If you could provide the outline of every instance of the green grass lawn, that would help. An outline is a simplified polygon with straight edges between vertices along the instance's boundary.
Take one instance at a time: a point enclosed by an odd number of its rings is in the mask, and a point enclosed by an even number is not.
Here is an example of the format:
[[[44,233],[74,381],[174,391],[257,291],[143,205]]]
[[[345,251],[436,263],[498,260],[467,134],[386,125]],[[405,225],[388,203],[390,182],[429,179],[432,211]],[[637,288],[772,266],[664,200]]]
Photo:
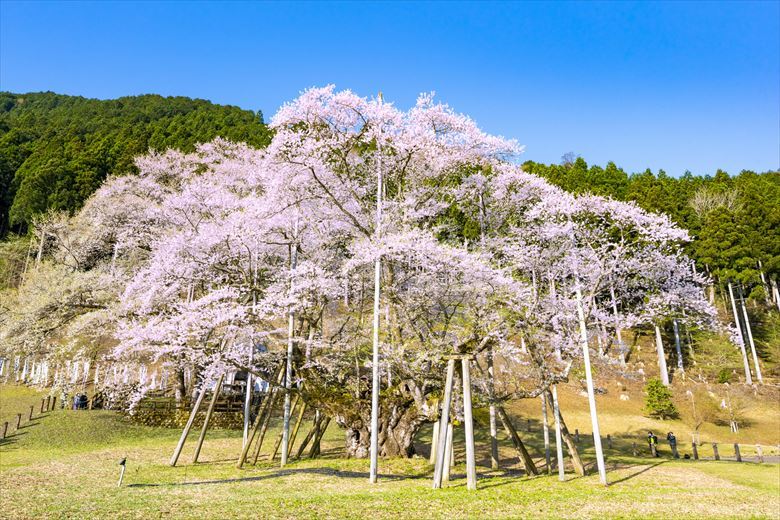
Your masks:
[[[780,469],[778,465],[747,463],[636,458],[616,449],[608,454],[609,487],[600,486],[597,476],[577,477],[569,471],[566,482],[559,482],[556,476],[525,477],[519,469],[510,445],[502,445],[502,468],[499,472],[478,466],[478,491],[466,491],[462,449],[456,453],[458,464],[447,489],[431,490],[431,468],[425,458],[380,461],[380,483],[368,484],[368,461],[342,459],[343,436],[336,426],[330,428],[324,441],[321,459],[294,461],[283,469],[266,460],[272,443],[267,440],[259,464],[239,470],[234,465],[242,444],[239,431],[210,431],[198,464],[190,463],[197,433],[192,433],[176,469],[167,465],[180,431],[134,425],[111,411],[56,411],[33,420],[0,444],[0,518],[395,518],[579,518],[583,517],[638,518],[720,517],[725,518],[778,518],[780,514]],[[118,459],[127,456],[128,464],[123,487],[117,489]],[[479,463],[487,462],[484,434],[478,443]],[[420,437],[422,451],[430,429]],[[586,447],[585,458],[592,461],[592,455]],[[273,442],[275,431],[266,438]]]

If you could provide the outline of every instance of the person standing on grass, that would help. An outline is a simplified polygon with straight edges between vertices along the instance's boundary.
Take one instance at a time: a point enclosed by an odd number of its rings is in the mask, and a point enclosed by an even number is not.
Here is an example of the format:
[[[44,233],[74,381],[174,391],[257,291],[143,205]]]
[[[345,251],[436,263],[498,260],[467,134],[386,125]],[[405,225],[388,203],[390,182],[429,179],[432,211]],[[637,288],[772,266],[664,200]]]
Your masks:
[[[668,432],[667,436],[667,440],[669,443],[673,456],[675,459],[679,459],[679,454],[677,448],[677,443],[676,436],[672,433],[674,432]]]
[[[659,456],[657,450],[658,438],[654,435],[652,431],[649,431],[647,436],[648,442],[652,456],[657,457]]]

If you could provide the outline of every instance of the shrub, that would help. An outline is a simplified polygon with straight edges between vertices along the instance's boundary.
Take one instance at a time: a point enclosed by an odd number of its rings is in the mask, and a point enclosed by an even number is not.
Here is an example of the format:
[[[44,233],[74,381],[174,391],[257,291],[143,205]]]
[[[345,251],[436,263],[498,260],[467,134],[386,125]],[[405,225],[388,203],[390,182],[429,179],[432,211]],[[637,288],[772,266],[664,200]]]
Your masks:
[[[670,389],[665,386],[659,379],[655,378],[648,381],[644,389],[646,394],[645,401],[645,408],[648,414],[652,417],[658,417],[662,420],[668,418],[674,418],[678,416],[678,412],[672,400],[672,393]]]
[[[720,384],[727,383],[731,382],[732,374],[732,370],[724,367],[718,372],[717,381]]]

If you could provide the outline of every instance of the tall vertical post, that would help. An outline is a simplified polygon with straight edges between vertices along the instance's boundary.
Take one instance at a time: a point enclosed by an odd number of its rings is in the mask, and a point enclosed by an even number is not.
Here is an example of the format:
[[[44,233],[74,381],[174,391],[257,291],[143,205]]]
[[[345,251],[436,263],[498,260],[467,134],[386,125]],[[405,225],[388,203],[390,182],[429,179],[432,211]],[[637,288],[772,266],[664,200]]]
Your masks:
[[[493,349],[489,345],[487,353],[488,388],[490,402],[489,409],[489,423],[491,450],[491,469],[499,469],[499,458],[497,436],[497,432],[496,409],[494,399],[495,399],[494,376],[494,370]]]
[[[440,421],[437,420],[433,425],[432,431],[431,444],[431,449],[429,461],[430,464],[435,464],[436,458],[437,446],[438,440],[438,436]]]
[[[763,384],[763,380],[758,358],[751,327],[747,311],[744,300],[744,296],[740,287],[739,291],[741,308],[744,319],[745,328],[750,346],[757,380],[761,384]]]
[[[745,335],[742,329],[739,316],[737,309],[731,282],[729,282],[728,285],[729,294],[731,301],[731,305],[736,325],[740,336],[741,342],[740,346],[743,359],[744,370],[747,385],[753,383],[745,346]]]
[[[555,425],[556,448],[556,452],[559,480],[561,481],[565,481],[565,464],[563,456],[562,437],[560,415],[557,393],[557,386],[553,384],[551,393],[552,395],[553,409]]]
[[[662,382],[665,386],[669,386],[669,379],[661,333],[659,326],[656,323],[654,326],[655,330],[656,342],[659,370]]]
[[[294,347],[294,327],[295,315],[293,310],[291,309],[288,315],[288,339],[285,378],[284,383],[286,390],[284,398],[284,408],[282,438],[282,442],[281,466],[285,466],[287,462],[288,447],[290,430],[291,404],[292,370]],[[290,258],[291,275],[296,268],[297,264],[298,217],[296,216],[294,227],[294,238]]]
[[[476,473],[475,453],[473,423],[472,410],[471,385],[470,372],[470,358],[465,357],[461,359],[462,369],[463,395],[466,453],[467,483],[467,489],[472,490],[476,490],[476,484],[477,480]]]
[[[589,354],[588,337],[581,292],[579,280],[577,280],[576,291],[577,307],[579,322],[581,347],[582,347],[589,405],[597,463],[601,483],[607,486],[607,479],[599,427],[592,374]]]
[[[248,441],[250,426],[251,405],[253,386],[252,376],[251,372],[247,372],[245,395],[244,412],[243,438],[242,447],[245,446]],[[249,368],[253,364],[254,344],[250,337],[249,346]]]
[[[369,479],[371,483],[377,483],[378,461],[379,396],[380,388],[379,353],[380,292],[381,276],[381,257],[378,253],[375,262],[374,286],[373,321],[372,370],[372,391],[371,414],[370,443],[370,474]],[[382,205],[383,185],[381,151],[379,147],[377,155],[377,176],[376,207],[375,242],[375,247],[379,248],[381,241]],[[381,92],[378,97],[378,104],[382,104],[382,97]]]
[[[448,464],[447,434],[449,419],[455,364],[455,360],[451,358],[448,362],[442,406],[436,451],[436,457],[434,469],[434,475],[433,488],[437,489],[441,487],[445,463]]]
[[[682,356],[681,345],[681,340],[680,336],[678,320],[675,318],[673,321],[673,327],[675,339],[675,344],[677,359],[677,368],[680,373],[684,373],[684,368]]]
[[[542,407],[542,419],[543,429],[544,445],[545,457],[547,472],[550,475],[552,470],[551,465],[550,440],[549,433],[548,419],[546,399],[545,394],[540,395]]]
[[[780,291],[778,288],[777,280],[773,279],[770,282],[770,283],[772,287],[772,292],[776,306],[777,306],[778,311],[780,311]]]

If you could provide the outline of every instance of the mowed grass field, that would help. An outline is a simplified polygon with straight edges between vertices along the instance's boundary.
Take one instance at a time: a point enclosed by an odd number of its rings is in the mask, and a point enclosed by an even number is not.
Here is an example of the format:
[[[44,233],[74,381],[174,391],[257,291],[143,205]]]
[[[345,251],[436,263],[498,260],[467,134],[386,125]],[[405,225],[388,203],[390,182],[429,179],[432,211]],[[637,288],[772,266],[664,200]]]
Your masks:
[[[631,437],[618,436],[607,460],[610,486],[602,487],[594,473],[579,478],[567,468],[567,482],[559,482],[556,475],[524,476],[510,443],[501,435],[502,470],[492,471],[487,466],[487,440],[483,428],[478,427],[478,491],[466,490],[461,432],[456,437],[456,463],[450,484],[445,489],[431,490],[431,469],[426,457],[380,461],[380,483],[368,484],[368,461],[342,458],[343,433],[333,425],[323,441],[323,454],[319,459],[294,461],[283,469],[267,460],[277,429],[269,433],[258,466],[234,467],[241,445],[240,431],[210,430],[198,464],[191,463],[197,432],[192,433],[177,467],[167,465],[181,431],[135,425],[115,413],[104,411],[57,411],[39,415],[40,395],[28,389],[0,386],[0,420],[36,404],[36,418],[0,442],[0,518],[409,518],[780,518],[780,465],[750,462],[673,460],[631,456]],[[520,431],[541,469],[540,434],[534,423],[531,432]],[[518,413],[533,403],[529,400],[512,407],[517,426],[527,424]],[[123,487],[117,488],[120,458],[128,459]],[[431,429],[424,430],[419,439],[419,451],[426,455]],[[584,459],[593,462],[591,443],[583,439]],[[605,412],[605,424],[610,427],[619,411]]]

